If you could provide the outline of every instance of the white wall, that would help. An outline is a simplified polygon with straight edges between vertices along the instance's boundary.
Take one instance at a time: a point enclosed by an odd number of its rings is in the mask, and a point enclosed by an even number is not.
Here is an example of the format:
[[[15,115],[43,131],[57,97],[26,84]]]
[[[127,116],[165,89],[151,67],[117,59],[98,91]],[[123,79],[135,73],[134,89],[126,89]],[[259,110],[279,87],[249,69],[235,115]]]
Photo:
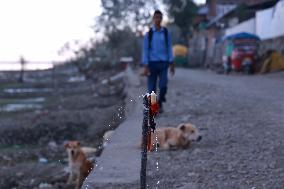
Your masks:
[[[226,30],[225,32],[226,36],[229,35],[235,34],[241,32],[245,32],[252,33],[257,35],[263,40],[279,37],[284,35],[284,0],[280,0],[274,7],[260,11],[257,11],[256,16],[256,17],[227,29]]]
[[[256,29],[255,24],[256,26],[255,19],[256,18],[252,18],[252,19],[246,21],[234,26],[230,28],[226,29],[225,34],[226,36],[242,32],[245,32],[254,34],[256,33]]]
[[[265,39],[269,38],[271,34],[269,33],[271,29],[269,27],[274,8],[270,8],[262,11],[258,11],[256,14],[256,33],[261,39]]]
[[[263,40],[277,37],[282,36],[284,35],[284,0],[282,0],[277,3],[274,7],[262,11],[258,11],[256,14],[256,34]]]

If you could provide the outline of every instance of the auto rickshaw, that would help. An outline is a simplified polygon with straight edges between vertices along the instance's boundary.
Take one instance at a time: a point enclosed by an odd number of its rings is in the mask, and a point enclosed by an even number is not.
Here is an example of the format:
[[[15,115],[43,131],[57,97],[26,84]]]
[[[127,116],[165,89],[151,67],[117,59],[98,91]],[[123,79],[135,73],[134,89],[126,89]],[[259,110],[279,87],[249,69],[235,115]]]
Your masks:
[[[251,74],[254,73],[254,70],[256,62],[256,58],[259,45],[260,39],[259,37],[253,34],[242,32],[244,33],[240,33],[228,36],[225,38],[226,42],[226,50],[227,50],[226,55],[228,58],[228,60],[227,65],[228,63],[231,70],[238,72],[242,72],[247,74]]]

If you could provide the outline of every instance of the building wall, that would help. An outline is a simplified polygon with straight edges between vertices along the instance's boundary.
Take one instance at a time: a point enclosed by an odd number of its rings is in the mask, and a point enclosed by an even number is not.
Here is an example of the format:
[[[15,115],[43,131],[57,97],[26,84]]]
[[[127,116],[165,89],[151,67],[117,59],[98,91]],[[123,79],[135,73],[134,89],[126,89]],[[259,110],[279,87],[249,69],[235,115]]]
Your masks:
[[[214,28],[209,28],[211,29],[207,30],[207,39],[206,50],[206,54],[205,65],[208,67],[213,64],[213,61],[212,60],[214,56],[214,49],[216,40],[215,35],[216,37],[216,29]]]
[[[259,35],[264,40],[261,42],[259,54],[260,55],[264,54],[267,50],[276,50],[284,54],[284,4],[284,0],[280,0],[273,8],[263,11],[259,11],[256,15],[256,17],[246,21],[233,26],[224,30],[218,29],[208,29],[206,34],[201,35],[197,32],[191,42],[191,46],[189,52],[189,58],[190,62],[194,63],[198,63],[200,65],[208,65],[209,67],[213,67],[217,65],[221,65],[223,52],[223,46],[224,44],[219,41],[220,36],[229,35],[241,32],[246,32],[255,34]],[[244,0],[242,1],[251,4],[256,4],[267,0]],[[197,42],[204,39],[207,48],[201,50],[199,43]]]
[[[263,55],[264,54],[269,50],[274,50],[278,52],[283,54],[284,56],[284,36],[281,37],[270,39],[265,40],[261,41],[259,52],[259,55]]]
[[[255,27],[256,25],[255,20],[257,19],[253,18],[249,20],[241,23],[237,25],[236,25],[233,27],[226,29],[225,34],[226,35],[230,35],[242,32],[246,32],[254,34],[256,34],[256,27]]]
[[[256,34],[263,40],[279,37],[284,35],[284,0],[282,0],[277,3],[274,7],[262,11],[258,11],[256,14]]]
[[[189,40],[189,50],[188,55],[189,65],[192,66],[203,66],[204,64],[206,49],[206,35],[205,30],[201,31],[196,31],[193,33],[193,37]]]
[[[256,17],[249,20],[241,23],[225,30],[225,35],[229,35],[241,32],[246,32],[255,34],[259,36],[262,40],[260,43],[259,55],[263,55],[269,50],[275,50],[283,54],[284,54],[284,14],[284,0],[280,1],[272,8],[256,12]],[[213,56],[206,57],[211,60],[211,64],[216,64],[221,63],[222,52],[222,44],[212,44],[207,48],[212,48],[207,50],[212,51],[213,49]]]

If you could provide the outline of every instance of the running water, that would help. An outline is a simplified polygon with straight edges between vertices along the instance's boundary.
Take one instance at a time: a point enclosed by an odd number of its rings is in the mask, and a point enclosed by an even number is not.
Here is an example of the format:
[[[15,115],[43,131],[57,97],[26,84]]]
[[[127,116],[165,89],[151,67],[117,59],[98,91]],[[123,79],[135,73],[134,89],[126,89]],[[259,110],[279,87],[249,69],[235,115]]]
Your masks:
[[[159,163],[157,159],[156,164],[156,176],[158,179],[158,181],[157,181],[155,189],[158,189],[159,187],[160,181],[158,177],[159,176],[158,171],[159,173]],[[158,141],[157,132],[155,132],[155,151],[157,154],[158,150]]]

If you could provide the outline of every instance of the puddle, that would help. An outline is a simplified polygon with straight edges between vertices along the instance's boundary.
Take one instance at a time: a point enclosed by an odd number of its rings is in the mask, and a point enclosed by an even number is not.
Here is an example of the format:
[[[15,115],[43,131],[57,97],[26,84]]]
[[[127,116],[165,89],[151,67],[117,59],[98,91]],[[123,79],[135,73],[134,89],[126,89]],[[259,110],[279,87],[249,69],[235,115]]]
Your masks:
[[[5,106],[0,107],[0,111],[3,112],[10,112],[23,110],[32,109],[40,109],[42,108],[42,104],[41,103],[45,101],[45,98],[41,97],[37,97],[39,98],[35,98],[19,100],[17,102],[4,105]]]
[[[6,93],[12,94],[27,93],[31,93],[46,92],[50,92],[53,90],[49,88],[11,88],[9,89],[4,89],[3,91]]]

